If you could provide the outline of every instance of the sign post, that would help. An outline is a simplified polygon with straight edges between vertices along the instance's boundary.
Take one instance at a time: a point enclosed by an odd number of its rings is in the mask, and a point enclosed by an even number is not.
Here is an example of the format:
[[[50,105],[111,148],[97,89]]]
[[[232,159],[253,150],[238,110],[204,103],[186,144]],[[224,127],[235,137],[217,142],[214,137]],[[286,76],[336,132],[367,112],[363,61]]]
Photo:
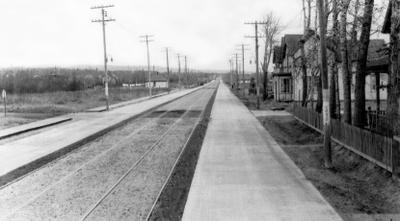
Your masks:
[[[7,100],[6,99],[7,95],[6,90],[3,89],[2,92],[2,96],[4,104],[4,115],[6,118],[7,106]]]

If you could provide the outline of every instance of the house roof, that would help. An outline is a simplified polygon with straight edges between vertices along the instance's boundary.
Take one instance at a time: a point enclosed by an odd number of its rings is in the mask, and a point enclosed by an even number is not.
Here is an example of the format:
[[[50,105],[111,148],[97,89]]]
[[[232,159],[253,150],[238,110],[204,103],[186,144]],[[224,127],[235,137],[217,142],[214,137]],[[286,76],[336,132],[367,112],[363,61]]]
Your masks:
[[[278,46],[275,46],[273,49],[273,62],[274,64],[278,64],[282,63],[283,60],[282,55],[282,47]]]
[[[371,39],[370,42],[368,52],[368,61],[369,61],[381,58],[381,57],[386,55],[385,51],[386,45],[385,41],[382,39]]]
[[[369,43],[367,60],[369,64],[371,62],[372,62],[376,60],[379,60],[386,57],[388,58],[386,51],[387,46],[386,45],[385,41],[382,39],[371,39]],[[356,61],[357,59],[357,52],[358,54],[357,48],[354,48],[352,51],[352,55],[351,57],[352,61]],[[350,44],[349,47],[351,47]]]
[[[273,73],[272,76],[275,77],[285,77],[292,76],[292,73],[286,72],[280,72],[276,73]]]
[[[383,71],[388,71],[389,63],[388,47],[383,39],[374,39],[372,40],[371,40],[368,53],[367,68],[371,70],[379,69]]]
[[[288,34],[283,37],[282,38],[282,44],[281,46],[283,50],[283,55],[284,57],[287,53],[289,56],[293,56],[299,47],[300,46],[299,43],[303,36],[304,35],[294,34]]]

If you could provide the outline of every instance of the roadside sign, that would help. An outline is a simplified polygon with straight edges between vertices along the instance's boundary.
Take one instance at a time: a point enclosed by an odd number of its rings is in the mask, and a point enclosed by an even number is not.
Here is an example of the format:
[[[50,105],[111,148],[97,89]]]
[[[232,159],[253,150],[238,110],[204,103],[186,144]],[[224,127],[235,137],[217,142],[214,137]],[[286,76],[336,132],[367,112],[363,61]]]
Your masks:
[[[3,89],[2,92],[2,98],[5,99],[7,95],[6,90]]]

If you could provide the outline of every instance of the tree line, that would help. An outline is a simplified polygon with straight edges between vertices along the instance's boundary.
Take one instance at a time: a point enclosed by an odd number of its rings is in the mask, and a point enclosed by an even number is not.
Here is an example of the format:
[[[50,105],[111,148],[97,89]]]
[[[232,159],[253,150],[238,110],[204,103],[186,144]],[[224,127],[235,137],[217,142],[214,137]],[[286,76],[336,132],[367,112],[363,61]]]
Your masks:
[[[57,68],[26,68],[22,69],[8,69],[0,71],[0,89],[4,89],[9,93],[19,94],[28,93],[40,93],[60,91],[72,91],[83,90],[98,87],[103,87],[104,83],[104,73],[102,70],[92,69],[79,69]],[[111,87],[120,87],[124,84],[142,84],[148,80],[148,72],[141,70],[132,71],[118,70],[113,71],[109,71],[109,81]],[[182,83],[195,84],[208,81],[214,75],[207,73],[194,73],[186,75],[181,74]],[[170,84],[177,84],[179,80],[179,77],[177,73],[170,73]],[[153,72],[152,75],[160,75],[167,79],[167,74],[165,73]]]

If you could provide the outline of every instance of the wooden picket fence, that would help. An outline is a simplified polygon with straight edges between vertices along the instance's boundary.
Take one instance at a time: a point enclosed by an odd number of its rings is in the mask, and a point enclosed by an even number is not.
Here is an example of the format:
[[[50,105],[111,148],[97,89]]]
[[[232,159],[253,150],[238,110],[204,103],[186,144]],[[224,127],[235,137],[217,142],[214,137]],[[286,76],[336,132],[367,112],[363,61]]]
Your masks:
[[[331,119],[331,139],[335,142],[345,147],[355,153],[383,168],[393,173],[397,173],[400,169],[399,142],[398,140],[388,136],[384,136],[373,132],[350,125],[335,119]],[[296,104],[292,104],[291,111],[296,118],[309,126],[322,133],[323,129],[323,123],[321,114],[309,109]]]

